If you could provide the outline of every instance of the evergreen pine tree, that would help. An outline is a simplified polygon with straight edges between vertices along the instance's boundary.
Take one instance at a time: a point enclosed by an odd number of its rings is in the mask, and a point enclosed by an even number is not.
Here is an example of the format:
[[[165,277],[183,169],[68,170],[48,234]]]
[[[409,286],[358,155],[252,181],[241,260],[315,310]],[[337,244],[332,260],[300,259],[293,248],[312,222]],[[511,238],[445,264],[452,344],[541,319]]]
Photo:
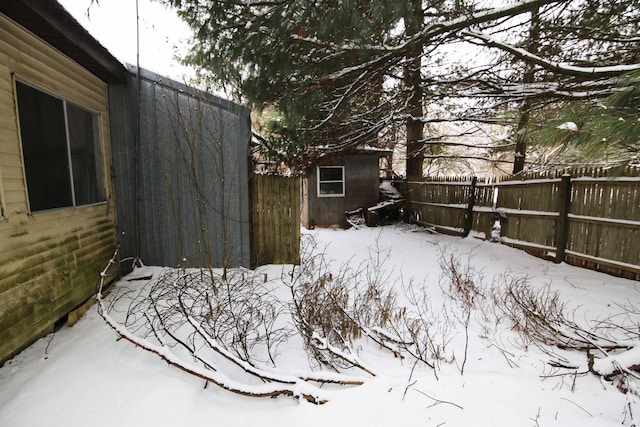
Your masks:
[[[557,112],[557,116],[542,124],[533,137],[541,144],[552,146],[559,146],[564,153],[570,153],[580,161],[591,164],[596,163],[619,167],[640,163],[640,71],[628,75],[621,79],[614,92],[603,101],[572,103]]]
[[[424,135],[425,123],[441,120],[496,122],[498,116],[527,100],[525,111],[532,118],[522,123],[535,127],[542,108],[561,105],[573,99],[600,99],[611,94],[619,76],[625,71],[640,68],[640,52],[637,48],[639,19],[638,0],[526,0],[497,7],[475,0],[440,1],[425,3],[420,0],[345,0],[338,2],[326,0],[268,0],[257,2],[241,0],[161,0],[178,8],[179,14],[194,29],[194,44],[186,62],[200,66],[216,82],[229,88],[236,97],[251,104],[254,109],[273,108],[278,112],[266,140],[271,152],[291,162],[305,163],[305,157],[326,149],[342,150],[363,144],[375,144],[387,134],[398,135],[401,128],[408,147],[407,174],[421,176],[423,155],[427,141],[437,141],[437,137]],[[473,46],[484,55],[490,47],[505,53],[493,61],[457,63],[444,71],[438,59],[458,53],[443,46]],[[438,103],[450,116],[437,118],[426,107],[428,103]],[[523,147],[530,146],[533,132],[528,132]],[[535,21],[536,31],[530,29]]]

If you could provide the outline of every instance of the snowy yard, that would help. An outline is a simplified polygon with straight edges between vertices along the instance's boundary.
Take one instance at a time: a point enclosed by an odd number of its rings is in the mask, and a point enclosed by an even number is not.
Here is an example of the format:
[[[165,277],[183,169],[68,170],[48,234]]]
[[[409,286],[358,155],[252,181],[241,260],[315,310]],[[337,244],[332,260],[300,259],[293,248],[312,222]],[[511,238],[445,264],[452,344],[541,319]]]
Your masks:
[[[362,425],[371,426],[409,425],[440,426],[636,426],[640,417],[640,398],[632,391],[640,385],[633,371],[610,381],[589,372],[586,351],[561,350],[553,345],[538,345],[513,329],[506,316],[477,301],[502,285],[516,279],[527,283],[542,296],[558,296],[558,304],[566,303],[565,312],[576,324],[598,326],[607,333],[613,322],[627,327],[634,346],[640,321],[640,283],[565,265],[556,265],[494,243],[436,235],[407,225],[344,230],[316,230],[302,234],[315,236],[337,276],[346,261],[355,268],[372,256],[389,257],[381,266],[386,285],[395,287],[402,304],[409,288],[428,298],[428,318],[442,323],[432,325],[436,341],[442,345],[439,360],[429,359],[433,367],[409,357],[399,358],[364,337],[353,343],[359,361],[376,376],[355,368],[345,369],[344,374],[364,381],[362,385],[319,385],[327,404],[317,405],[293,397],[261,398],[238,396],[181,371],[152,354],[121,338],[105,323],[94,306],[79,323],[40,340],[0,368],[0,426],[13,427],[42,426],[195,426],[199,425],[320,426]],[[473,277],[479,293],[469,310],[451,295],[442,266],[455,259],[466,277]],[[295,372],[316,367],[302,350],[299,338],[280,344],[276,357],[279,371]],[[266,266],[256,273],[283,298],[281,276],[286,278],[291,266]],[[145,281],[127,281],[125,276],[110,295],[122,295],[125,288],[136,292]],[[153,273],[155,279],[163,269],[146,266],[138,275]],[[630,380],[632,392],[622,393],[622,378]],[[116,303],[111,314],[124,316]]]

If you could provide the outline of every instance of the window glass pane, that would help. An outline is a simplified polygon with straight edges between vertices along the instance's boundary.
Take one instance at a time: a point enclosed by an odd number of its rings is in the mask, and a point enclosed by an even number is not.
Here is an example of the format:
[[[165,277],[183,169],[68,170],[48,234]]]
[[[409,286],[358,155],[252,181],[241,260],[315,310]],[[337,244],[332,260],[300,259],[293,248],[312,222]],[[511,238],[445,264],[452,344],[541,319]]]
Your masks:
[[[320,181],[342,181],[343,177],[342,178],[343,171],[342,167],[322,167],[319,169]]]
[[[63,101],[22,83],[16,82],[21,137],[28,191],[31,211],[36,211],[73,205],[69,175],[65,127]]]
[[[343,167],[318,167],[318,195],[323,196],[327,196],[336,195],[340,196],[344,195],[344,179],[343,177],[344,171]]]
[[[320,194],[325,195],[339,195],[343,194],[343,182],[324,182],[326,183],[320,182]]]
[[[84,205],[98,202],[103,200],[102,193],[102,184],[100,179],[100,159],[96,126],[97,116],[76,106],[67,103],[67,112],[69,143],[71,154],[71,161],[76,205]]]

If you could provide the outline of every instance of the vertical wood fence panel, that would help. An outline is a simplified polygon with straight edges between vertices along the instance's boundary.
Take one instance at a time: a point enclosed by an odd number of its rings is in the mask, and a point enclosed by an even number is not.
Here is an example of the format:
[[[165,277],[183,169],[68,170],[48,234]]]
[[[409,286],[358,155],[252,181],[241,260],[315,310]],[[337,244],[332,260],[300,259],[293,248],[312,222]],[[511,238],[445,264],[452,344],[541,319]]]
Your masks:
[[[490,236],[492,225],[495,220],[494,203],[496,194],[494,182],[481,182],[477,184],[476,189],[475,205],[473,207],[472,230],[485,236]]]
[[[449,179],[407,183],[408,196],[411,201],[411,221],[417,223],[435,227],[440,232],[457,235],[464,233],[465,216],[468,202],[471,192],[471,180],[463,181],[457,181]]]
[[[251,195],[252,199],[251,208],[252,239],[251,246],[251,263],[253,267],[268,264],[299,264],[300,260],[300,179],[269,175],[253,175],[251,179]]]
[[[407,217],[414,222],[433,227],[442,233],[465,235],[465,212],[473,212],[471,232],[475,237],[489,239],[492,225],[499,218],[501,222],[501,242],[524,249],[536,255],[633,279],[640,279],[640,169],[629,168],[609,177],[603,169],[583,169],[571,171],[575,179],[568,175],[563,176],[563,171],[528,176],[496,183],[478,182],[472,195],[472,178],[438,179],[409,182],[405,187],[409,199]]]
[[[506,214],[507,218],[501,233],[505,242],[515,246],[522,247],[529,243],[549,248],[555,248],[556,225],[559,207],[559,178],[549,180],[515,180],[494,184],[498,192],[496,209]]]
[[[569,234],[566,252],[570,262],[589,268],[599,265],[599,269],[613,274],[627,276],[626,271],[640,265],[640,177],[619,177],[614,179],[582,177],[572,180],[572,200],[569,217]]]

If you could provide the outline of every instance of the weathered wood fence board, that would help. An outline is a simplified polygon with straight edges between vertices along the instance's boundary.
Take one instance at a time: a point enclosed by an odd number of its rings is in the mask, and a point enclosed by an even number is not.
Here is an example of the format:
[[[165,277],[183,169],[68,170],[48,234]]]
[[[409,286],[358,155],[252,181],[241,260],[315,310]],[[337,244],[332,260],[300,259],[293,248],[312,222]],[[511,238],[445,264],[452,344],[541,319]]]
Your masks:
[[[268,264],[299,264],[300,260],[300,179],[269,175],[253,175],[251,179],[251,226],[251,263],[253,267]]]
[[[496,210],[503,212],[507,217],[500,234],[508,241],[512,240],[522,246],[526,242],[548,247],[556,247],[556,224],[558,216],[560,199],[559,194],[560,179],[552,179],[548,180],[510,181],[493,184],[496,201]]]
[[[572,183],[572,200],[569,221],[570,225],[567,246],[567,254],[572,258],[572,262],[591,268],[599,263],[603,265],[605,270],[614,274],[623,275],[626,270],[640,270],[640,227],[640,177],[620,177],[613,180],[605,178],[585,178],[576,178]]]
[[[442,232],[459,235],[473,231],[476,237],[489,238],[492,226],[498,218],[501,222],[501,242],[524,249],[537,255],[634,279],[640,279],[640,180],[638,169],[631,168],[624,171],[617,171],[620,175],[608,177],[602,169],[583,169],[571,172],[576,178],[558,173],[533,175],[521,179],[498,182],[478,182],[474,186],[471,178],[441,179],[408,182],[404,187],[409,203],[408,217],[411,221],[433,227]]]
[[[463,234],[467,207],[471,191],[471,180],[467,181],[450,181],[408,182],[406,188],[410,195],[412,201],[410,218],[412,222],[427,224],[435,227],[441,232],[449,234]]]

